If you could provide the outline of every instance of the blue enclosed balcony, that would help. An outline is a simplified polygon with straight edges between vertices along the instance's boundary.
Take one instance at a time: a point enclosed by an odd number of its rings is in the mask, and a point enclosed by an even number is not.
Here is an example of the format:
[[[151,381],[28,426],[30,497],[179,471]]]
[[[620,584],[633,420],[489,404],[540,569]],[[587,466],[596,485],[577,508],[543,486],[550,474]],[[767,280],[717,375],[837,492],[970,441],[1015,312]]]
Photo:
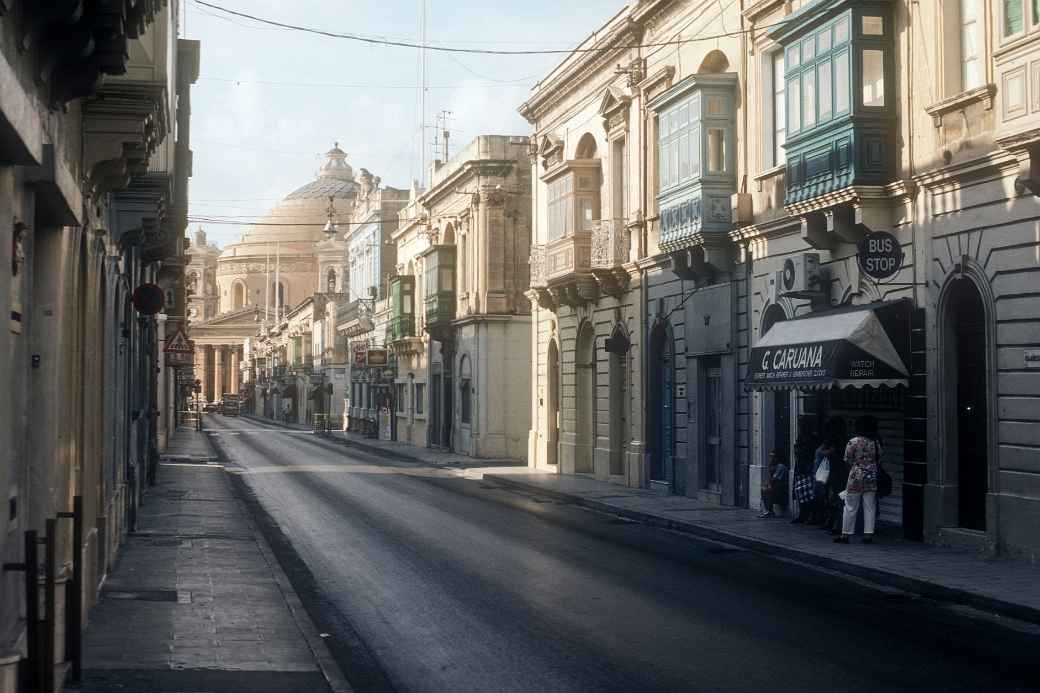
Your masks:
[[[684,272],[692,251],[702,262],[721,264],[729,246],[728,233],[732,227],[731,197],[736,190],[735,95],[738,78],[736,73],[690,75],[651,101],[648,106],[658,116],[658,136],[657,151],[659,175],[660,250],[674,256],[676,271]]]
[[[894,32],[890,0],[818,0],[805,6],[769,33],[784,49],[784,93],[786,101],[786,205],[799,211],[833,193],[857,186],[880,186],[891,182],[894,170],[895,114],[893,38]]]

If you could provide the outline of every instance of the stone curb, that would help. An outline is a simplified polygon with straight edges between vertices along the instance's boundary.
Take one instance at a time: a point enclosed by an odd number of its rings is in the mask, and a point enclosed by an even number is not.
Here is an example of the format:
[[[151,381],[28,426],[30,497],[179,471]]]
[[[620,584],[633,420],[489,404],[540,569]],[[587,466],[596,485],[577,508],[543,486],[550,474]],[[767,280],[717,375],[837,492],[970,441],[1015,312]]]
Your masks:
[[[505,475],[484,474],[483,479],[507,487],[540,494],[656,527],[731,544],[769,555],[791,559],[831,570],[942,601],[958,603],[1040,625],[1040,609],[933,583],[882,569],[856,565],[798,549],[685,521],[677,520],[654,514],[620,507],[578,495],[547,488]]]
[[[317,628],[307,613],[300,598],[253,518],[251,513],[228,476],[230,473],[225,465],[223,471],[234,498],[243,508],[244,516],[250,527],[255,542],[270,569],[295,623],[305,639],[321,673],[333,693],[353,693],[353,689],[319,633]],[[220,444],[214,441],[208,441],[222,464],[226,465],[229,460]]]

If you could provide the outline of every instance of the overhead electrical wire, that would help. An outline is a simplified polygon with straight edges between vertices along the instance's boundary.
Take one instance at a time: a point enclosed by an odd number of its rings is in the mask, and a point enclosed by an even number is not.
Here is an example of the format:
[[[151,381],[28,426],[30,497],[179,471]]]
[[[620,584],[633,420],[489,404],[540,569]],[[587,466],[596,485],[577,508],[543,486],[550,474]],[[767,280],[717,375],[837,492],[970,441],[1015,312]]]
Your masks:
[[[247,19],[267,25],[287,30],[377,45],[400,47],[449,53],[514,56],[519,55],[548,55],[598,53],[640,48],[655,48],[739,36],[784,25],[791,20],[786,20],[753,28],[685,38],[677,37],[672,40],[649,43],[628,44],[619,46],[559,49],[487,49],[417,43],[415,42],[361,35],[335,32],[277,21],[234,10],[202,0],[195,0],[196,4],[216,10],[233,16]]]
[[[213,77],[200,77],[199,81],[213,81],[240,84],[250,84],[270,86],[281,86],[319,88],[352,88],[375,89],[396,89],[415,90],[420,88],[416,85],[405,85],[366,83],[323,83],[259,80]],[[475,83],[451,85],[432,85],[425,88],[429,89],[459,89],[468,88],[515,87],[524,86],[525,82],[535,82],[536,76],[531,76],[510,80],[491,80],[484,84]]]

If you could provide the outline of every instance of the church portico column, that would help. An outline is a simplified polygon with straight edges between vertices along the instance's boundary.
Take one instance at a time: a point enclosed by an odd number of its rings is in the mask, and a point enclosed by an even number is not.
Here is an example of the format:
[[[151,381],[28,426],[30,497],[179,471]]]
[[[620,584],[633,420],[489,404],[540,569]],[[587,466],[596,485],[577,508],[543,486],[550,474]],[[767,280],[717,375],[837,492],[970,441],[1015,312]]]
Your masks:
[[[207,402],[213,401],[214,397],[214,370],[213,365],[215,360],[214,347],[207,344],[204,348],[203,364],[204,362],[204,371],[202,376],[204,401]]]
[[[240,353],[238,347],[232,347],[230,353],[230,380],[229,391],[233,394],[239,394],[239,382],[240,376],[239,372],[240,364]]]
[[[225,364],[224,353],[225,347],[222,345],[214,347],[214,399],[221,399],[224,393],[224,370]]]

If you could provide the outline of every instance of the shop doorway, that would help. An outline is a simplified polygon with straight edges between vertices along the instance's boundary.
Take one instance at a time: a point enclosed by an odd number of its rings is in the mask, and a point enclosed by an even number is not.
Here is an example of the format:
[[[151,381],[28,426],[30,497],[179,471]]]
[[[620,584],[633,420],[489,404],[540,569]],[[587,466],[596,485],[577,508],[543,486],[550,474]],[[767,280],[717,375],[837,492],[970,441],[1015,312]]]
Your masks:
[[[771,451],[777,450],[785,460],[789,457],[791,450],[791,392],[784,390],[768,391],[763,394],[763,439],[765,443],[761,452],[762,467],[768,467],[768,458]],[[767,308],[763,317],[761,335],[765,336],[776,323],[786,320],[786,314],[782,307],[773,303]]]
[[[947,335],[945,375],[948,383],[947,406],[952,408],[945,420],[956,429],[947,436],[948,450],[956,453],[946,464],[956,464],[957,498],[958,502],[957,523],[959,527],[981,531],[986,531],[986,497],[988,490],[989,456],[988,415],[988,387],[986,350],[985,309],[982,297],[974,283],[966,278],[954,282],[947,299]]]
[[[430,413],[431,421],[430,419],[429,435],[431,447],[441,447],[441,416],[442,388],[442,375],[439,369],[439,366],[435,366],[431,374]]]
[[[595,347],[595,335],[591,324],[585,323],[580,330],[577,342],[576,355],[576,436],[574,456],[575,473],[593,473],[593,453],[595,441],[596,378]]]
[[[650,366],[650,404],[648,412],[650,423],[650,468],[649,472],[651,485],[665,485],[671,490],[674,478],[674,355],[670,330],[664,324],[658,324],[651,333]]]
[[[560,411],[559,400],[560,375],[559,360],[559,351],[556,343],[554,339],[549,343],[548,354],[548,379],[546,396],[547,400],[546,404],[547,416],[547,464],[556,465],[558,461],[559,444]]]

